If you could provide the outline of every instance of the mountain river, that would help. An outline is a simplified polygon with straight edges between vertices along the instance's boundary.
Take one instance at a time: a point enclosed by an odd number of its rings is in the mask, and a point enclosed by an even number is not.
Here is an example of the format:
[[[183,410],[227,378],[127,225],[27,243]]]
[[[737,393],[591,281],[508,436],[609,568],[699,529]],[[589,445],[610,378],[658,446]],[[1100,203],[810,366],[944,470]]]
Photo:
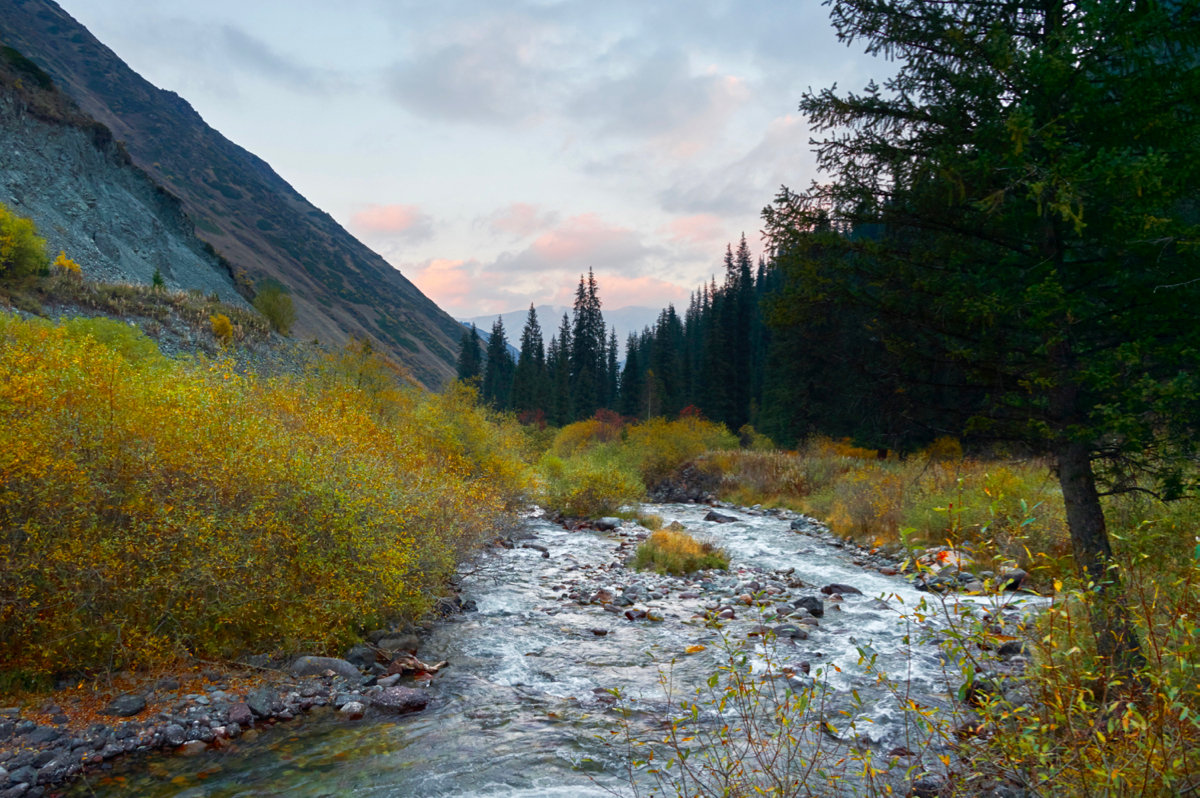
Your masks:
[[[856,743],[884,754],[909,742],[896,694],[880,687],[861,660],[864,650],[921,706],[945,707],[950,689],[938,647],[925,641],[940,634],[945,619],[936,600],[922,622],[902,619],[930,594],[918,592],[903,576],[887,576],[852,562],[862,554],[839,546],[813,522],[800,534],[789,523],[799,516],[765,514],[739,509],[718,511],[737,520],[721,523],[706,521],[707,506],[643,505],[643,512],[682,523],[692,535],[720,544],[731,556],[730,572],[712,572],[692,580],[629,571],[622,566],[646,531],[630,522],[614,531],[570,531],[536,516],[523,521],[527,538],[512,549],[490,548],[462,569],[462,598],[474,600],[478,609],[439,621],[422,642],[421,660],[449,662],[428,685],[432,700],[424,713],[395,717],[371,715],[353,722],[321,711],[196,756],[157,756],[121,763],[104,779],[93,773],[72,795],[211,796],[519,796],[529,798],[632,794],[628,747],[620,744],[621,716],[609,691],[615,688],[638,709],[630,722],[640,730],[660,728],[669,690],[686,699],[728,658],[723,640],[742,640],[770,612],[738,600],[749,591],[777,600],[816,596],[826,601],[824,616],[803,626],[808,639],[778,638],[774,651],[779,661],[811,663],[812,674],[825,681],[834,706],[859,717]],[[604,589],[657,617],[629,621],[621,608],[587,601]],[[864,595],[822,596],[817,589],[832,582],[853,586]],[[717,627],[704,623],[703,612],[730,607],[735,615]]]

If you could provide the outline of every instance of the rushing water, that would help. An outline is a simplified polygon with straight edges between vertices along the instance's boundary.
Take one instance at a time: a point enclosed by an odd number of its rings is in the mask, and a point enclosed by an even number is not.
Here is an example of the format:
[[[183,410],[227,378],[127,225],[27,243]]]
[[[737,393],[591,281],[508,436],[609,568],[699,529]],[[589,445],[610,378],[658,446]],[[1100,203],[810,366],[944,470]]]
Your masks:
[[[670,683],[685,692],[700,684],[718,663],[722,634],[696,618],[707,607],[732,604],[746,581],[853,585],[864,593],[831,606],[809,637],[785,653],[790,660],[807,660],[822,671],[835,695],[857,691],[870,724],[869,740],[884,750],[898,740],[900,715],[893,695],[878,689],[860,662],[861,650],[876,653],[879,667],[907,684],[909,695],[924,704],[940,704],[948,691],[938,649],[908,636],[913,627],[899,621],[898,607],[913,607],[924,597],[903,580],[854,565],[846,552],[826,541],[791,531],[787,520],[732,510],[738,521],[720,525],[702,520],[708,508],[689,505],[650,505],[644,510],[683,523],[692,534],[718,542],[731,556],[731,574],[702,583],[627,572],[621,564],[643,530],[629,525],[615,532],[570,531],[535,517],[525,523],[550,556],[529,548],[486,551],[463,572],[463,597],[476,600],[479,610],[441,621],[422,644],[421,659],[451,663],[430,683],[431,707],[418,715],[350,721],[320,713],[195,757],[156,757],[119,769],[101,781],[94,775],[75,793],[200,796],[572,796],[628,794],[627,750],[604,743],[618,722],[607,690],[615,688],[649,708],[664,706],[663,669],[675,659]],[[617,594],[634,583],[642,585],[637,605],[662,617],[661,621],[634,620],[568,598],[610,586]],[[751,608],[738,607],[739,619],[727,624],[723,634],[734,637],[757,620]],[[811,587],[786,591],[791,597],[816,594]],[[707,650],[685,656],[697,643]]]

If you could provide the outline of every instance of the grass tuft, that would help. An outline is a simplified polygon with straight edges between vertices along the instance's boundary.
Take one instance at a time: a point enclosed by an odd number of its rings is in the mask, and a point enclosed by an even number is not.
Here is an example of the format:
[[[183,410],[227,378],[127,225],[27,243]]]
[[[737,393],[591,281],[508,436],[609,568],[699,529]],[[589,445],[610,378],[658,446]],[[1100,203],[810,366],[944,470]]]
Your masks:
[[[632,562],[633,567],[638,570],[653,570],[662,574],[683,575],[706,569],[727,569],[729,562],[727,554],[710,543],[699,541],[684,532],[669,530],[654,531],[638,549]]]

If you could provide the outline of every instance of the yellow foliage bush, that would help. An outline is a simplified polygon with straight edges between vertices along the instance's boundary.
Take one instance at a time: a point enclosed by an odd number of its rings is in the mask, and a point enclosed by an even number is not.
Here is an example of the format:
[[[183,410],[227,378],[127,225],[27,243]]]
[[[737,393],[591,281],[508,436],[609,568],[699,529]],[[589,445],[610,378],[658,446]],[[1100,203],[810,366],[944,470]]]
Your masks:
[[[82,277],[82,270],[78,263],[67,257],[65,251],[60,250],[59,254],[54,261],[52,265],[53,269],[63,274],[78,277]]]
[[[727,554],[710,543],[700,542],[685,532],[670,530],[654,531],[647,540],[639,546],[632,564],[639,570],[651,569],[664,574],[684,575],[704,569],[724,569],[728,567],[729,561]]]
[[[627,429],[625,444],[628,457],[646,484],[652,486],[664,479],[680,466],[707,452],[737,448],[738,440],[724,425],[693,416],[686,416],[670,421],[655,417]]]
[[[231,321],[228,316],[222,313],[218,313],[210,317],[210,321],[211,331],[213,335],[222,346],[228,346],[232,343],[234,331]]]
[[[526,488],[527,471],[518,458],[520,434],[513,423],[501,424],[462,395],[431,395],[401,382],[364,388],[332,362],[301,376],[262,378],[236,374],[227,362],[178,362],[144,353],[103,325],[59,326],[0,315],[0,621],[0,660],[9,671],[43,676],[66,667],[92,669],[144,665],[184,652],[215,659],[264,650],[310,649],[334,652],[365,628],[421,615],[462,553],[487,535],[496,520],[519,502]]]
[[[543,482],[540,500],[547,508],[571,517],[595,517],[614,514],[621,506],[637,502],[644,496],[645,488],[638,476],[621,458],[615,443],[563,459],[552,454],[545,455],[539,463]]]
[[[36,225],[30,219],[13,214],[4,204],[0,202],[0,282],[15,282],[38,273],[46,268],[48,258],[45,251],[46,243],[44,239],[37,235]]]

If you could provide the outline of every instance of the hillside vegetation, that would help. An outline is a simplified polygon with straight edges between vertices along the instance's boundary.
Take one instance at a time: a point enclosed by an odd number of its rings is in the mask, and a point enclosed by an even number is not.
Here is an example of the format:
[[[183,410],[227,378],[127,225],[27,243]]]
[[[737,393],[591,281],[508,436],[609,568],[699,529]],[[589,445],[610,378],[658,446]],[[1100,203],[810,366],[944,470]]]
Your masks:
[[[6,683],[35,683],[52,673],[143,665],[186,654],[217,658],[279,648],[333,651],[368,627],[417,618],[428,608],[459,558],[513,508],[525,488],[525,469],[518,458],[524,440],[517,427],[478,408],[469,389],[431,395],[411,385],[401,372],[363,346],[316,363],[303,374],[268,378],[236,373],[228,359],[169,360],[148,339],[127,324],[101,318],[57,324],[0,314],[0,554],[0,653]]]

